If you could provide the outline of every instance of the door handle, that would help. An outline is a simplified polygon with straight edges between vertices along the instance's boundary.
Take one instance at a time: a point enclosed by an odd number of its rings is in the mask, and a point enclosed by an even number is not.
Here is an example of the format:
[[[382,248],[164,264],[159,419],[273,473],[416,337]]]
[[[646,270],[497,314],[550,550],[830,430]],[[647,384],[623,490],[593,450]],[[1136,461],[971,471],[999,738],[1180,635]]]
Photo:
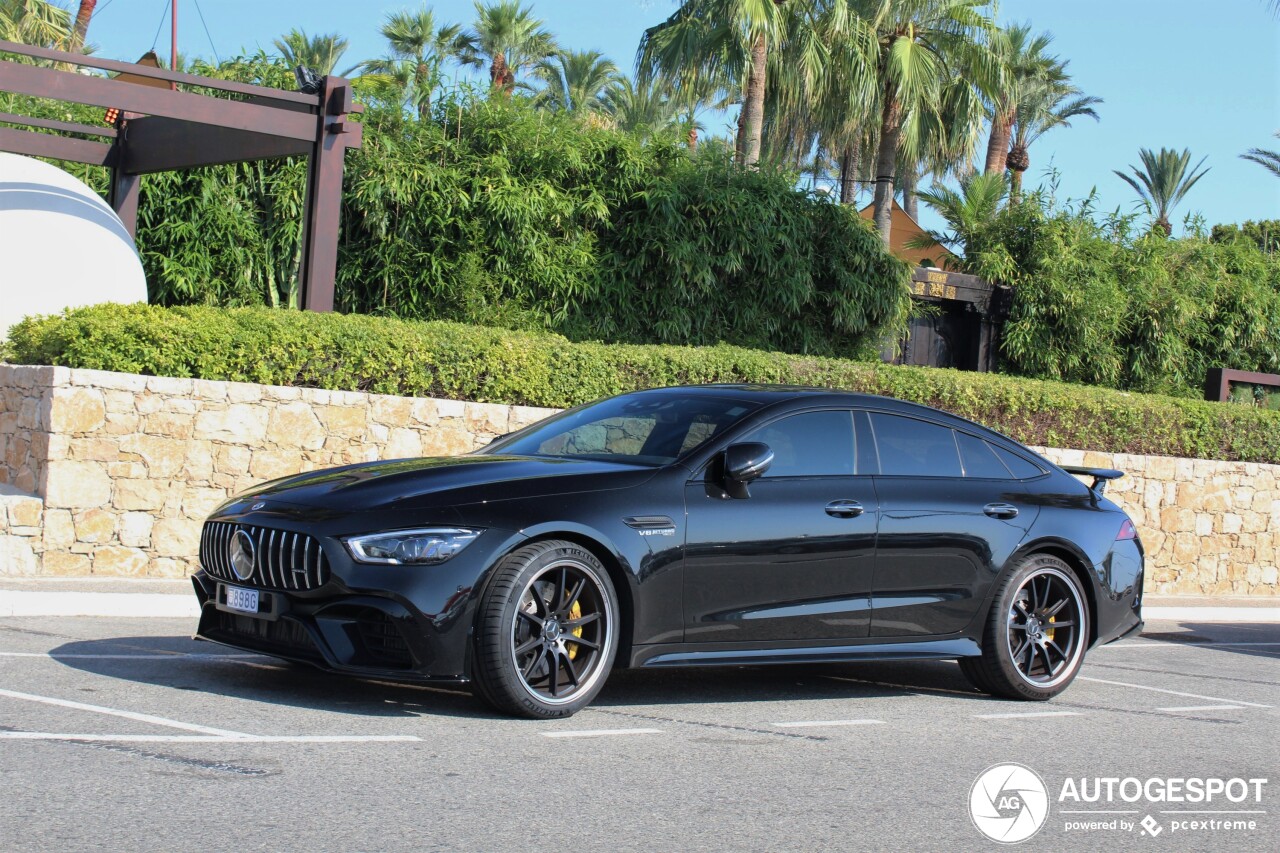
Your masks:
[[[1001,519],[1010,519],[1016,517],[1019,512],[1015,506],[1005,503],[990,503],[983,508],[983,512],[990,517]]]
[[[840,518],[851,518],[859,516],[864,513],[864,508],[858,501],[852,500],[836,500],[827,504],[824,511],[829,515]]]

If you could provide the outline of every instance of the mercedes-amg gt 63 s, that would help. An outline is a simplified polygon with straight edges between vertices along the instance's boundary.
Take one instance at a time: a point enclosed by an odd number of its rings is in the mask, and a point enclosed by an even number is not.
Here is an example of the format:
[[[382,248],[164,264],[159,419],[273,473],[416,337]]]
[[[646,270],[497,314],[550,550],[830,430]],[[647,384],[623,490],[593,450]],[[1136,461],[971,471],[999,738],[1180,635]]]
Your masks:
[[[1014,699],[1047,700],[1064,690],[1077,674],[1088,649],[1140,631],[1144,553],[1132,522],[1102,491],[1120,471],[1059,467],[1001,434],[937,410],[880,397],[810,388],[720,385],[658,389],[626,394],[563,412],[462,457],[404,459],[346,466],[270,482],[220,506],[204,526],[194,586],[202,607],[200,638],[358,676],[471,683],[479,696],[501,711],[533,717],[567,717],[593,700],[612,668],[954,659],[978,690]]]

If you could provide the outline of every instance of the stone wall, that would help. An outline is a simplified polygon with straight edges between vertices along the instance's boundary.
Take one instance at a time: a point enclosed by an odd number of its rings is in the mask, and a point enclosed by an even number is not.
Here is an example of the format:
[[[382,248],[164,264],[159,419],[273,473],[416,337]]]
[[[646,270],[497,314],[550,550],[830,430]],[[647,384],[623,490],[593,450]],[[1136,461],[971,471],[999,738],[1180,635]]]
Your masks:
[[[217,503],[260,482],[302,471],[367,460],[466,452],[549,414],[554,410],[233,383],[150,377],[60,368],[0,365],[0,574],[182,577],[194,570],[201,521]],[[1108,493],[1132,515],[1148,551],[1147,590],[1153,593],[1278,595],[1276,547],[1280,539],[1280,466],[1040,448],[1054,462],[1120,468],[1128,475],[1112,484]]]

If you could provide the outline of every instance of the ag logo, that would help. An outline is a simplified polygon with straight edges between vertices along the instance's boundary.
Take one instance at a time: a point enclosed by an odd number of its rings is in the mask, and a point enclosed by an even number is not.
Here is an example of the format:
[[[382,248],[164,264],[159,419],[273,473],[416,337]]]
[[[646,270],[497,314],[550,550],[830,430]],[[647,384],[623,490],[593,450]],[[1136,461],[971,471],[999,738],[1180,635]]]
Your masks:
[[[1049,808],[1047,788],[1040,776],[1025,766],[1010,763],[993,766],[982,773],[972,786],[969,799],[969,811],[975,827],[991,840],[1001,843],[1019,843],[1035,835],[1045,823]]]

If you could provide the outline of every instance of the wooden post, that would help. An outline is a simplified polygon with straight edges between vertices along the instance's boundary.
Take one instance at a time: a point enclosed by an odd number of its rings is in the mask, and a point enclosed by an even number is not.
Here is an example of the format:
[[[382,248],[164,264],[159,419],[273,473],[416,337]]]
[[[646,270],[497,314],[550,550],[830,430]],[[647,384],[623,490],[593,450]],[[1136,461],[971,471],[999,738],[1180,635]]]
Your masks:
[[[300,307],[315,311],[332,311],[334,306],[344,156],[347,145],[359,146],[361,137],[361,127],[345,119],[352,107],[352,94],[349,82],[343,78],[330,76],[324,79],[318,120],[320,125],[309,163],[299,275]]]

